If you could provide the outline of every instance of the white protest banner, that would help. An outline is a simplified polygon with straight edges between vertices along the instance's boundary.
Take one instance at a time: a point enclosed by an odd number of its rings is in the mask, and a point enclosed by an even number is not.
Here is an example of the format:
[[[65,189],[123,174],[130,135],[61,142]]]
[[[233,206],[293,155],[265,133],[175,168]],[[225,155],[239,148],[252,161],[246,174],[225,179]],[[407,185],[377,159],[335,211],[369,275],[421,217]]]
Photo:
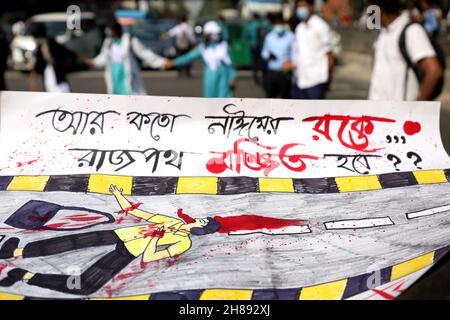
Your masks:
[[[253,99],[222,99],[2,92],[0,96],[0,269],[0,297],[70,298],[217,299],[379,299],[394,299],[448,252],[450,246],[450,160],[442,144],[439,132],[439,103],[346,101],[308,101]]]
[[[89,173],[152,176],[236,176],[286,178],[306,178],[379,174],[391,172],[450,168],[450,161],[442,145],[439,132],[439,103],[351,101],[315,101],[236,99],[214,99],[119,96],[76,94],[51,94],[6,92],[1,94],[1,141],[0,174],[9,175],[76,174]]]

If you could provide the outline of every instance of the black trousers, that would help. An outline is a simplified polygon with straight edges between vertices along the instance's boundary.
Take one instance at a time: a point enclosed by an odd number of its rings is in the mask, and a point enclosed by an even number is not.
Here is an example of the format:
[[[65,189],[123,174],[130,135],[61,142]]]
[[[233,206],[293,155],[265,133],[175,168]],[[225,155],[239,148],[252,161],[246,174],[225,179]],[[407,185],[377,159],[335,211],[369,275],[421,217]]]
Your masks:
[[[6,86],[5,77],[5,70],[0,70],[0,91],[2,91],[7,90]]]
[[[269,70],[267,73],[264,86],[265,88],[267,98],[276,98],[289,99],[291,95],[291,78],[289,74],[285,72],[281,71],[275,71]]]
[[[261,85],[264,77],[264,73],[263,60],[261,56],[261,48],[259,47],[253,47],[251,48],[252,62],[252,70],[253,78],[256,84]],[[262,73],[262,75],[259,74]]]
[[[181,77],[184,72],[187,77],[191,77],[192,64],[190,64],[178,69],[178,73]],[[190,52],[192,48],[190,47],[186,49],[182,49],[176,48],[177,56],[178,57],[186,54],[186,53]]]
[[[23,255],[24,258],[39,257],[54,255],[70,251],[116,244],[115,249],[111,252],[106,254],[80,275],[45,274],[37,273],[28,281],[28,284],[39,287],[70,294],[89,295],[97,291],[107,283],[130,263],[136,258],[125,248],[124,244],[114,231],[98,231],[88,233],[71,235],[38,241],[27,244],[24,248]]]

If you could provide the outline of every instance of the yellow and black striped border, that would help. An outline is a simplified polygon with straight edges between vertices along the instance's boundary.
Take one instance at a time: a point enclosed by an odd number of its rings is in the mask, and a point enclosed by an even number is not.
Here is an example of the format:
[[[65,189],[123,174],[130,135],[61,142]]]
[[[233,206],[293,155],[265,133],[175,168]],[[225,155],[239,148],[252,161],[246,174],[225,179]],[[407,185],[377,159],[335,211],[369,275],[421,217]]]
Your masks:
[[[124,194],[138,196],[180,194],[196,194],[229,195],[247,193],[267,192],[294,193],[309,193],[314,194],[364,191],[403,187],[417,185],[448,183],[450,179],[450,169],[383,174],[375,176],[367,176],[303,179],[281,179],[238,177],[142,177],[103,175],[31,176],[0,176],[0,191],[36,191],[43,192],[60,191],[109,194],[109,184],[115,184],[124,189]],[[135,300],[185,299],[190,300],[271,300],[345,299],[368,290],[367,285],[370,273],[304,288],[255,290],[249,289],[204,289],[155,293],[144,295],[106,299]],[[433,264],[448,251],[450,247],[446,247],[405,262],[380,270],[381,278],[381,285],[401,278]],[[0,293],[0,300],[40,299],[5,293]],[[88,298],[93,300],[98,298]]]
[[[450,169],[445,170],[432,170],[408,172],[401,172],[367,176],[296,179],[291,179],[236,177],[141,177],[93,174],[89,175],[30,176],[0,176],[0,191],[35,191],[44,192],[61,191],[87,193],[109,194],[109,185],[114,184],[123,189],[125,195],[142,196],[159,195],[192,194],[227,195],[251,193],[308,193],[312,194],[331,193],[339,193],[385,189],[428,184],[450,183]]]
[[[368,273],[331,282],[302,288],[284,289],[206,289],[164,292],[124,297],[106,298],[85,298],[88,300],[338,300],[350,298],[358,294],[369,290],[368,285],[370,277],[373,277],[373,273]],[[424,268],[431,266],[449,251],[450,245],[407,261],[379,270],[380,280],[381,285],[400,279]],[[4,293],[0,293],[0,300],[25,300],[42,299],[37,297],[28,297],[19,295]]]

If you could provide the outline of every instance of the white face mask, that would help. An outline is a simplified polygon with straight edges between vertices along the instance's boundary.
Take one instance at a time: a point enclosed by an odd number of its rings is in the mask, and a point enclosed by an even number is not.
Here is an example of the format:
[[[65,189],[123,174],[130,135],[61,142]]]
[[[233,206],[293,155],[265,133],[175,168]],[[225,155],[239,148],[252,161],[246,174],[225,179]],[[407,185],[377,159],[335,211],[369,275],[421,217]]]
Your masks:
[[[277,34],[277,35],[281,36],[285,34],[286,30],[284,26],[282,25],[277,25],[273,27],[273,29]]]
[[[310,15],[310,11],[307,8],[303,7],[298,7],[296,10],[296,15],[299,20],[303,21],[307,20]]]

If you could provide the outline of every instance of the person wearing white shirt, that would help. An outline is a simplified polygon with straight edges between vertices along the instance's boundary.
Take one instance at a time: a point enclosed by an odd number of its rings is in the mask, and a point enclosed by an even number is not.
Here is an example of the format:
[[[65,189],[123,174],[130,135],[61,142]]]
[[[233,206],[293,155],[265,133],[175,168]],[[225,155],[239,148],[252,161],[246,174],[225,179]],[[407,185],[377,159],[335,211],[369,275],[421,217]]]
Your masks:
[[[82,59],[86,65],[95,68],[105,68],[105,80],[108,94],[135,95],[146,95],[145,84],[141,72],[137,57],[141,60],[143,65],[158,69],[163,69],[168,60],[158,55],[148,48],[143,45],[136,37],[132,37],[129,33],[123,32],[122,27],[117,21],[111,21],[106,29],[107,33],[107,37],[104,41],[100,52],[97,56],[91,59]]]
[[[175,45],[177,53],[177,57],[185,54],[189,52],[193,47],[196,44],[196,40],[193,26],[188,22],[187,16],[183,16],[180,20],[180,22],[172,28],[169,31],[162,35],[162,40],[167,40],[175,37]],[[191,65],[189,65],[179,70],[181,76],[183,70],[189,78],[191,74]]]
[[[369,93],[369,100],[413,101],[416,100],[420,101],[431,100],[434,89],[438,82],[441,76],[443,71],[430,40],[423,27],[418,24],[409,25],[411,21],[408,12],[402,12],[402,7],[399,0],[371,0],[372,4],[380,7],[381,11],[381,23],[383,28],[379,36],[374,45],[373,57],[374,57],[372,78]],[[424,75],[420,84],[413,70],[409,68],[400,50],[400,37],[406,26],[405,41],[406,50],[413,64],[418,64],[422,68]]]
[[[315,99],[313,100],[325,99],[326,92],[329,84],[334,63],[334,58],[332,53],[331,36],[331,30],[328,24],[314,12],[314,0],[302,0],[297,2],[296,16],[300,21],[295,30],[295,41],[290,62],[285,63],[285,69],[290,70],[295,72],[297,81],[292,94],[294,99]]]

